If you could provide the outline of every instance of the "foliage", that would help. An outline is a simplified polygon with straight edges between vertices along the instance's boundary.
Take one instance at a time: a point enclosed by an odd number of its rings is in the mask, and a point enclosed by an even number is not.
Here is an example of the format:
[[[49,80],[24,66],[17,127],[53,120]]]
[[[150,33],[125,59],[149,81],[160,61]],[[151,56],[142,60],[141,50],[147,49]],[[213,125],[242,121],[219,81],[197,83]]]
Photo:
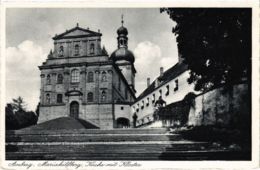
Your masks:
[[[12,99],[13,101],[11,104],[14,110],[17,111],[23,110],[24,112],[26,109],[26,105],[22,97],[19,96],[17,99]]]
[[[195,90],[208,90],[223,85],[231,85],[239,82],[244,78],[250,81],[251,67],[251,9],[247,8],[192,8],[162,8],[160,12],[167,12],[171,19],[177,23],[172,31],[177,37],[178,49],[180,55],[191,71],[188,81],[190,83],[195,83]]]
[[[31,111],[26,111],[25,108],[26,105],[22,97],[18,97],[17,99],[13,99],[13,102],[6,105],[5,112],[5,118],[6,130],[14,130],[24,128],[36,124],[38,120],[38,116],[33,112]]]

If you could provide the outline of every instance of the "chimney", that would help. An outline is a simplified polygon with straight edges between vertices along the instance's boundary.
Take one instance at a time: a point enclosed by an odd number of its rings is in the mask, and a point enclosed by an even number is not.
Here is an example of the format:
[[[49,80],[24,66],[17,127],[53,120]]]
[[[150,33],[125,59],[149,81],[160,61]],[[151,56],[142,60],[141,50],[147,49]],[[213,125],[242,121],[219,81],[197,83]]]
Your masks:
[[[160,67],[160,76],[163,76],[164,71],[163,67]]]
[[[150,78],[147,78],[147,87],[151,86],[150,85]]]

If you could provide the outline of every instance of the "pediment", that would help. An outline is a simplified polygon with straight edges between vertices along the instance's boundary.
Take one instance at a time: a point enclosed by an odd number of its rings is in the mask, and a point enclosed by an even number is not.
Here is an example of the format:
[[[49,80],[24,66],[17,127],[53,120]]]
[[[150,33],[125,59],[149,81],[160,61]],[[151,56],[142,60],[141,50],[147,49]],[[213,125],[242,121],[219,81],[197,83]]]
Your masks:
[[[61,39],[74,38],[86,37],[93,36],[99,36],[103,35],[101,33],[92,31],[88,29],[85,29],[80,27],[76,27],[74,28],[69,30],[61,34],[57,35],[54,37],[52,38],[55,40]]]

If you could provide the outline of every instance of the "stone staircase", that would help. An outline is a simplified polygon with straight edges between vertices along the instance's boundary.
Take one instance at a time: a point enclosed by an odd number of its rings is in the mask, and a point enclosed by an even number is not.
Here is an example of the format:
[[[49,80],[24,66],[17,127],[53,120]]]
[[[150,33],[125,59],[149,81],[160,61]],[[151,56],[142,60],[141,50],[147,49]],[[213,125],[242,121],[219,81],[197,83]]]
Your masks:
[[[248,159],[243,155],[249,155],[242,152],[237,152],[224,149],[217,149],[212,147],[210,143],[204,142],[197,142],[184,140],[179,134],[169,134],[165,128],[157,128],[155,129],[116,129],[110,130],[88,129],[66,130],[31,130],[7,131],[6,136],[6,160],[231,160]]]

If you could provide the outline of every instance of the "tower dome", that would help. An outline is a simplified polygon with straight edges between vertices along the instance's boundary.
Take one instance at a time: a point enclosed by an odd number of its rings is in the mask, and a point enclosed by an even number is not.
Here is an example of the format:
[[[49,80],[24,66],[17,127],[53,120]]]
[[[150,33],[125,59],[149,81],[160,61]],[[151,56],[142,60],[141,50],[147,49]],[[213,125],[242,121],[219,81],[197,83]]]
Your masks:
[[[110,59],[114,61],[114,62],[119,61],[128,61],[134,64],[135,58],[133,54],[129,49],[128,51],[128,39],[127,34],[128,36],[128,31],[126,27],[123,26],[124,21],[122,16],[122,22],[121,20],[122,25],[121,27],[117,29],[118,38],[117,36],[118,44],[118,49],[114,51],[111,55]]]

